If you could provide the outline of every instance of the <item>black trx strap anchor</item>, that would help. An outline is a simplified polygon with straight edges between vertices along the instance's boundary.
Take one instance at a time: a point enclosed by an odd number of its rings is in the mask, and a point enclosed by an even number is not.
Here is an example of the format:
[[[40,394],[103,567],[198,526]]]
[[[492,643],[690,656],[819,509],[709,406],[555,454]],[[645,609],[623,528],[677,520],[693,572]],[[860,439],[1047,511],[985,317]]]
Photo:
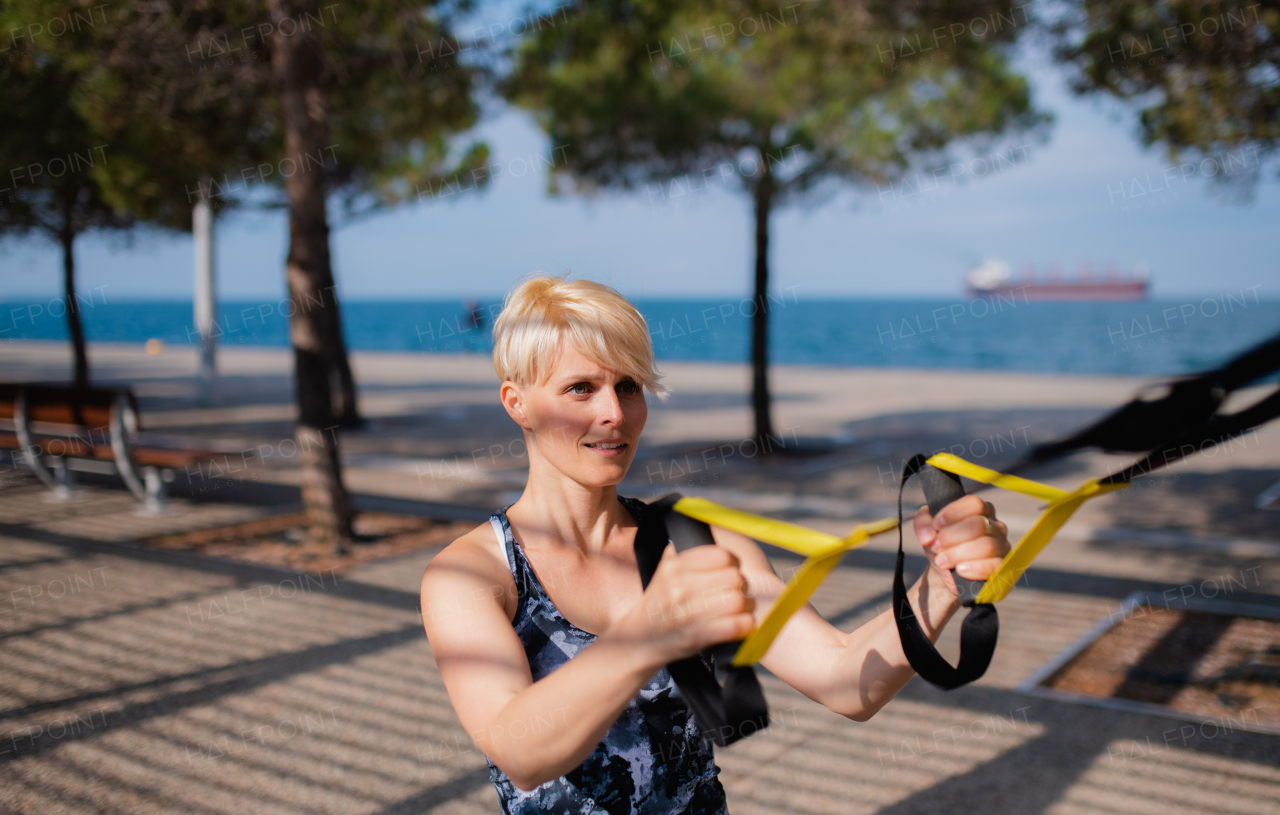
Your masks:
[[[703,733],[719,746],[727,746],[768,726],[769,720],[767,703],[753,666],[733,667],[732,661],[740,642],[727,642],[706,649],[699,655],[672,662],[667,667]],[[647,588],[668,542],[673,543],[678,551],[684,551],[694,546],[714,544],[709,525],[671,510],[680,495],[671,494],[649,504],[637,532],[634,547],[643,587]]]
[[[1220,411],[1229,394],[1280,370],[1280,334],[1242,353],[1218,368],[1160,383],[1088,427],[1064,439],[1038,446],[1009,472],[1016,472],[1091,446],[1110,452],[1144,453],[1146,458],[1100,481],[1104,484],[1125,483],[1193,453],[1222,443],[1280,416],[1280,386],[1245,408],[1229,414]]]
[[[906,464],[901,479],[898,499],[899,541],[893,584],[893,604],[898,631],[904,652],[913,669],[928,682],[944,690],[950,690],[972,682],[984,674],[994,654],[999,628],[998,615],[994,604],[977,604],[976,599],[984,584],[964,578],[953,569],[951,573],[959,591],[962,604],[971,609],[961,626],[961,651],[958,665],[954,667],[944,660],[923,630],[907,598],[903,575],[904,567],[902,493],[906,483],[912,475],[919,473],[931,514],[935,516],[947,505],[965,494],[959,477],[926,464],[926,456],[916,455]]]

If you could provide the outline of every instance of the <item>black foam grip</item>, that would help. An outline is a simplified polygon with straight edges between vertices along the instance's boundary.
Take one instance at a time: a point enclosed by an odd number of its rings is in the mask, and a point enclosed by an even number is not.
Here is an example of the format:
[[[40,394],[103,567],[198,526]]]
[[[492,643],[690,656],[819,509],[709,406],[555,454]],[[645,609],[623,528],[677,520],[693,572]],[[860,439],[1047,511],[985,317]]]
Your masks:
[[[674,511],[669,511],[666,516],[667,529],[671,540],[679,553],[698,546],[715,544],[709,525]],[[732,660],[741,644],[741,640],[726,642],[711,646],[703,652],[713,660],[717,673],[723,675],[731,666]]]
[[[949,504],[965,495],[961,480],[958,475],[924,464],[918,473],[931,515],[935,516]],[[957,588],[962,605],[971,607],[984,586],[984,581],[974,581],[960,575],[952,568],[951,575]]]

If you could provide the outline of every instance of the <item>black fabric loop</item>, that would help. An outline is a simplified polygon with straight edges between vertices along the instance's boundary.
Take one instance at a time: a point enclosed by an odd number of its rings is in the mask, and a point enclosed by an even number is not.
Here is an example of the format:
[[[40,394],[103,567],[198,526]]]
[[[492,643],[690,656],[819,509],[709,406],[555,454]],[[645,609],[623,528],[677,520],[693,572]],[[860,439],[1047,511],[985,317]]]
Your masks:
[[[958,666],[952,667],[939,653],[924,631],[909,602],[904,581],[903,515],[902,504],[903,491],[908,480],[926,464],[926,456],[916,455],[906,464],[901,478],[898,497],[899,541],[893,583],[893,609],[902,647],[912,668],[925,680],[944,690],[952,690],[980,678],[986,671],[994,654],[999,628],[997,612],[993,604],[974,604],[962,624],[960,640],[961,650]]]
[[[731,661],[739,643],[724,643],[704,650],[700,655],[672,662],[667,667],[704,735],[720,746],[726,746],[769,726],[767,702],[753,666],[732,667]],[[646,505],[641,517],[634,546],[643,587],[647,588],[668,543],[673,543],[680,552],[698,545],[714,545],[709,525],[675,512],[671,509],[682,496],[671,494]],[[723,684],[716,678],[723,677]]]

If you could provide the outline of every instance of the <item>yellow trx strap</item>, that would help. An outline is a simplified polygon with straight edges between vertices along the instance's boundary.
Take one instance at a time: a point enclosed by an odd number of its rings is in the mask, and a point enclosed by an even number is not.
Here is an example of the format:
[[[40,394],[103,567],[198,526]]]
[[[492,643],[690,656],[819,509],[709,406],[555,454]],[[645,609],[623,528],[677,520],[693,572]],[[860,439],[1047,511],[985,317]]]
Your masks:
[[[898,526],[895,516],[856,526],[843,538],[831,534],[725,507],[702,498],[686,497],[676,502],[673,508],[688,517],[737,532],[758,541],[771,544],[807,557],[805,561],[779,597],[763,622],[745,639],[734,656],[734,666],[754,664],[762,658],[788,619],[805,604],[847,551],[862,545],[872,536],[893,530]],[[937,468],[993,486],[1029,495],[1049,502],[1042,515],[1014,547],[985,585],[975,602],[993,603],[1003,599],[1039,553],[1084,501],[1102,494],[1127,487],[1127,483],[1102,485],[1092,478],[1071,492],[978,466],[947,453],[938,453],[926,462]]]
[[[1077,509],[1088,499],[1129,486],[1128,483],[1101,485],[1094,479],[1090,479],[1073,492],[1068,492],[1029,480],[1002,474],[970,463],[948,453],[940,453],[930,458],[927,463],[937,468],[990,485],[1040,498],[1050,502],[1037,520],[1012,549],[978,595],[976,603],[994,603],[1005,598],[1034,559]]]
[[[702,498],[686,497],[676,502],[673,509],[696,520],[735,531],[755,540],[771,544],[805,556],[807,559],[779,597],[769,614],[756,630],[745,639],[735,655],[733,664],[737,666],[754,664],[759,661],[790,616],[800,609],[847,551],[863,544],[873,535],[897,528],[897,518],[887,518],[855,527],[846,537],[842,538],[830,534],[724,507]]]

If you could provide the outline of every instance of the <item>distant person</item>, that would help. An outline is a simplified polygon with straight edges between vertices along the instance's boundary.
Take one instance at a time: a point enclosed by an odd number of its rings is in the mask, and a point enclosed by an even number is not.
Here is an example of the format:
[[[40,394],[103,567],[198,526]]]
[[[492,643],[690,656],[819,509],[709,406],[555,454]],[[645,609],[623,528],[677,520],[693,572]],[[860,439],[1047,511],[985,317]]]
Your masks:
[[[740,534],[712,525],[715,546],[699,546],[678,554],[669,544],[648,588],[643,590],[633,548],[641,503],[616,493],[633,459],[647,416],[646,394],[665,393],[659,386],[648,327],[634,306],[615,291],[598,283],[540,277],[523,282],[509,293],[494,327],[494,365],[501,381],[500,402],[522,431],[529,458],[528,484],[518,500],[445,548],[427,567],[420,586],[424,626],[452,705],[467,733],[477,734],[505,813],[725,813],[725,795],[712,751],[665,665],[719,643],[741,639],[756,627],[785,586],[759,545]],[[839,631],[808,605],[789,619],[761,664],[804,695],[853,720],[866,721],[913,677],[890,610],[850,634]],[[931,565],[907,594],[928,636],[934,641],[959,606],[950,567],[977,581],[991,575],[1009,549],[1005,526],[982,499],[966,495],[933,518],[925,507],[914,515],[914,530]]]
[[[477,300],[472,299],[463,304],[467,312],[467,331],[464,335],[467,349],[470,353],[474,341],[478,341],[479,351],[483,352],[488,350],[484,335],[486,320],[484,312]]]

